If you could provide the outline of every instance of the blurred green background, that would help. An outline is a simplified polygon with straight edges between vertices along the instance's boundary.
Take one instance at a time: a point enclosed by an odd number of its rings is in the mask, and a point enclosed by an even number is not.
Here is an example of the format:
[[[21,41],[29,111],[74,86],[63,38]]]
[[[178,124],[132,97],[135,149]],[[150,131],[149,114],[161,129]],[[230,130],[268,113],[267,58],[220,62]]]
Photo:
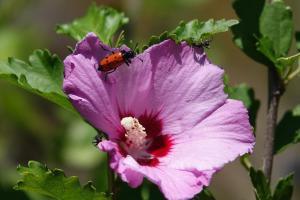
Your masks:
[[[15,169],[18,164],[26,165],[29,160],[35,160],[45,163],[50,167],[55,167],[64,169],[67,175],[74,175],[79,176],[82,183],[92,179],[98,188],[104,190],[106,186],[105,180],[106,176],[105,155],[97,150],[91,143],[96,134],[95,130],[85,123],[78,117],[37,96],[26,92],[4,81],[0,81],[0,199],[41,199],[41,197],[12,190],[12,186],[16,183],[18,176]],[[60,23],[68,22],[83,15],[92,1],[83,0],[0,0],[0,60],[5,60],[10,56],[26,60],[31,52],[36,48],[47,49],[63,58],[68,54],[67,45],[74,46],[74,41],[64,36],[55,34],[55,26]],[[231,6],[231,1],[218,0],[99,0],[95,2],[99,5],[108,5],[125,12],[130,19],[129,25],[125,27],[127,36],[135,42],[145,42],[150,36],[174,28],[182,20],[190,20],[196,18],[203,20],[210,18],[220,19],[225,18],[237,18]],[[265,131],[266,116],[267,82],[267,72],[266,68],[245,56],[232,42],[232,34],[229,32],[215,36],[211,48],[207,51],[211,60],[224,68],[230,79],[231,85],[246,83],[255,89],[256,95],[262,102],[257,121],[257,143],[252,159],[255,166],[261,166],[262,160],[263,135]],[[241,166],[238,160],[233,163],[229,164],[214,177],[210,188],[218,200],[255,200],[254,195],[251,189],[251,184],[246,172]],[[300,145],[295,145],[275,157],[273,180],[281,176],[287,175],[290,171],[295,171],[295,187],[293,199],[300,199]],[[290,109],[300,103],[299,79],[291,82],[280,104],[279,119],[286,109]],[[290,0],[286,3],[291,6],[294,11],[294,20],[296,29],[300,31],[300,6],[300,0]]]

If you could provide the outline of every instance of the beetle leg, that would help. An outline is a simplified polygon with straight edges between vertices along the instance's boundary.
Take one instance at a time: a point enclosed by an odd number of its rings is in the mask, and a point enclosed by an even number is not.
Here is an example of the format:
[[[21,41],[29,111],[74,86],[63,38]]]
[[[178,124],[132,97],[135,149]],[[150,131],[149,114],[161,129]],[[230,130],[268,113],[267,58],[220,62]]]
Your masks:
[[[143,61],[141,58],[137,57],[142,63]]]
[[[116,69],[115,67],[114,69],[109,71],[105,72],[105,82],[107,79],[108,74],[113,73]]]

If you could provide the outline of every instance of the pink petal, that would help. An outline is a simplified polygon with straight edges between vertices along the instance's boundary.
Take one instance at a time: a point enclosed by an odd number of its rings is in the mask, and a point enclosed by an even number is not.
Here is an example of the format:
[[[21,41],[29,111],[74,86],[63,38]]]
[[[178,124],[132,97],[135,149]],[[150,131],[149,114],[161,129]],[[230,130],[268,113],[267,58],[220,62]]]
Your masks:
[[[104,140],[98,144],[99,149],[103,151],[108,152],[110,156],[110,167],[116,171],[120,176],[123,181],[128,183],[130,186],[134,188],[140,186],[143,181],[143,175],[127,166],[124,162],[125,158],[121,154],[119,150],[118,144],[114,142],[106,140]]]
[[[106,82],[107,88],[110,92],[112,101],[116,101],[121,113],[130,114],[135,116],[139,116],[145,113],[159,113],[159,118],[163,119],[164,127],[163,133],[172,134],[177,134],[182,132],[188,127],[192,127],[207,116],[212,112],[225,103],[226,97],[223,91],[223,70],[216,66],[209,63],[203,50],[198,48],[193,48],[184,43],[177,45],[173,40],[168,40],[156,45],[152,46],[143,53],[134,58],[129,66],[121,66],[113,73],[108,76],[109,81]]]
[[[131,187],[135,188],[141,185],[143,181],[144,176],[139,172],[135,170],[130,167],[125,163],[126,161],[129,157],[133,160],[134,159],[130,156],[127,156],[127,158],[122,158],[124,159],[120,160],[119,167],[116,171],[120,176],[123,181],[128,183]]]
[[[101,130],[110,135],[110,137],[117,137],[118,132],[117,131],[121,129],[120,120],[117,109],[110,100],[108,92],[105,87],[102,80],[100,79],[95,67],[96,63],[80,54],[76,55],[71,55],[67,57],[64,61],[66,75],[63,84],[63,88],[65,92],[69,97],[74,106],[81,114],[86,119],[95,127]]]
[[[248,118],[247,110],[240,101],[232,100],[227,100],[227,102],[221,107],[210,115],[194,128],[181,134],[176,137],[173,137],[174,145],[172,149],[166,157],[160,159],[161,163],[177,169],[196,169],[201,171],[204,170],[215,170],[220,168],[225,164],[235,159],[239,156],[252,151],[255,143],[255,140]]]
[[[142,174],[148,179],[152,182],[157,185],[167,199],[172,200],[190,199],[193,197],[203,189],[203,186],[207,186],[209,184],[211,177],[213,173],[211,172],[197,172],[181,170],[173,169],[166,166],[151,167],[145,166],[141,166],[131,157],[127,157],[123,162],[129,167],[138,172]]]
[[[103,140],[105,141],[101,141],[98,145],[98,147],[100,150],[108,153],[110,157],[110,167],[115,170],[118,168],[120,160],[124,159],[119,150],[118,144],[114,142],[107,140]]]
[[[116,71],[112,73],[107,76],[107,81],[104,82],[105,85],[110,94],[111,101],[115,102],[115,106],[118,108],[120,113],[124,115],[127,114],[131,114],[134,116],[139,116],[145,113],[146,110],[153,110],[152,102],[153,94],[151,93],[152,83],[151,61],[148,54],[141,55],[137,55],[137,57],[131,60],[132,62],[129,66],[125,65],[118,67]]]
[[[209,63],[203,49],[190,47],[185,42],[178,46],[173,40],[168,40],[147,50],[150,54],[153,71],[153,97],[157,106],[157,110],[160,110],[160,116],[158,116],[164,120],[164,132],[168,134],[176,134],[181,133],[186,129],[190,129],[222,105],[224,104],[227,96],[223,93],[223,70],[216,66]]]

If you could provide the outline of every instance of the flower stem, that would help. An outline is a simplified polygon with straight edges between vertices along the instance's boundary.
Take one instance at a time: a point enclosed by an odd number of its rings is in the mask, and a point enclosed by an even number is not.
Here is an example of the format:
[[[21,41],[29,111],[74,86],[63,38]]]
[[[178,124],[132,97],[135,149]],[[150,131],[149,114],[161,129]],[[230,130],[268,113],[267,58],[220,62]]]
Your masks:
[[[114,173],[110,166],[110,158],[108,154],[107,155],[107,176],[108,192],[107,191],[108,195],[108,196],[112,197],[109,199],[114,200],[115,200],[115,187],[114,189],[115,183],[115,178]]]
[[[283,83],[276,70],[274,66],[270,66],[268,70],[269,88],[268,113],[267,111],[267,128],[265,138],[264,150],[263,163],[263,171],[267,179],[271,182],[272,169],[274,152],[274,142],[275,134],[277,119],[277,115],[280,98],[282,95],[284,91],[284,87]]]

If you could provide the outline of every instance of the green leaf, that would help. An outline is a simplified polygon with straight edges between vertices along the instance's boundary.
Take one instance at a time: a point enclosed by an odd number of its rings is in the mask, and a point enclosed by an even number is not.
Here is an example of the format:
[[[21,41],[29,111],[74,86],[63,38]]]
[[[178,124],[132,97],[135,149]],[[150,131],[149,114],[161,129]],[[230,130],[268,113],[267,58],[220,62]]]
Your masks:
[[[270,61],[263,55],[258,51],[256,46],[257,38],[260,34],[259,29],[259,19],[265,4],[265,0],[234,0],[232,5],[237,15],[240,19],[240,23],[237,25],[231,28],[234,36],[233,40],[236,45],[248,56],[258,62],[268,66],[270,65]]]
[[[263,37],[259,39],[258,38],[258,43],[257,50],[262,53],[265,57],[269,59],[272,63],[276,63],[276,58],[272,45],[273,47],[273,44],[271,40],[267,37]],[[272,64],[272,65],[273,66],[275,64]],[[270,64],[269,66],[271,66]]]
[[[177,27],[169,33],[170,37],[177,42],[186,41],[190,44],[193,44],[198,45],[202,43],[204,38],[205,39],[206,39],[218,33],[224,32],[228,31],[231,26],[238,24],[238,20],[227,20],[223,19],[215,21],[214,19],[209,19],[208,21],[202,22],[204,21],[194,20],[187,22],[189,23],[182,22],[180,23],[178,27]]]
[[[300,57],[300,53],[296,54],[292,56],[286,57],[281,57],[277,59],[277,61],[278,65],[283,66],[291,67],[295,65],[298,61]]]
[[[195,19],[188,22],[180,22],[179,26],[172,30],[163,32],[161,35],[157,36],[151,36],[147,45],[142,48],[145,49],[150,46],[154,44],[156,44],[164,40],[168,39],[172,39],[178,43],[184,41],[188,42],[191,45],[200,45],[207,40],[211,40],[209,39],[215,34],[228,31],[230,27],[238,23],[238,21],[236,20],[227,20],[223,19],[215,21],[214,19],[210,19],[207,21],[200,21]]]
[[[36,50],[30,55],[28,63],[14,58],[9,58],[7,62],[0,62],[0,78],[8,80],[12,83],[29,91],[39,95],[67,109],[76,113],[73,108],[71,104],[67,98],[64,94],[62,90],[63,72],[63,65],[60,59],[55,55],[51,55],[49,51],[45,50]]]
[[[286,57],[281,57],[276,60],[276,64],[278,72],[280,73],[281,77],[285,79],[285,83],[287,83],[296,76],[299,72],[299,66],[295,68],[295,64],[298,64],[300,59],[300,53],[299,53],[292,56]]]
[[[201,193],[197,195],[194,199],[197,200],[215,200],[215,199],[212,193],[206,188],[204,188]]]
[[[65,34],[73,38],[78,41],[82,40],[88,32],[93,32],[99,36],[101,40],[105,43],[111,43],[112,38],[118,29],[122,26],[128,23],[129,19],[125,17],[124,13],[116,11],[115,9],[108,7],[99,7],[95,5],[97,4],[92,4],[89,8],[85,16],[74,20],[72,23],[59,25],[58,24],[56,32],[60,34]]]
[[[293,25],[292,12],[290,7],[286,6],[283,1],[279,0],[273,2],[265,5],[264,9],[260,18],[260,24],[259,26],[260,32],[263,38],[268,38],[269,42],[271,42],[270,47],[274,55],[272,55],[276,58],[282,57],[287,55],[291,45],[293,36]],[[260,51],[267,56],[270,50],[266,51]],[[259,45],[260,46],[262,45],[260,40]]]
[[[293,174],[290,175],[284,178],[281,178],[278,183],[275,189],[274,195],[272,200],[291,200],[293,192],[293,187],[292,182],[293,178]]]
[[[38,162],[34,161],[29,161],[28,167],[18,166],[17,171],[22,177],[20,181],[14,187],[14,189],[19,190],[28,191],[48,196],[58,200],[102,200],[106,199],[103,193],[96,192],[96,190],[90,181],[84,186],[82,187],[79,182],[78,177],[73,176],[69,177],[66,177],[63,171],[59,169],[50,170],[44,165]]]
[[[295,34],[296,42],[296,46],[299,53],[300,51],[300,32],[296,32]]]
[[[258,200],[272,200],[271,191],[269,185],[269,184],[266,178],[261,170],[257,170],[257,172],[254,168],[250,168],[250,174],[252,185],[254,186],[256,198]]]
[[[229,96],[229,98],[235,99],[243,101],[244,104],[247,108],[249,112],[250,122],[253,127],[255,127],[256,122],[256,118],[258,110],[260,106],[260,102],[259,100],[255,98],[254,90],[245,84],[240,84],[240,85],[233,87],[227,87],[227,92]]]
[[[276,129],[275,135],[275,139],[274,154],[276,154],[282,152],[288,145],[293,144],[300,142],[300,105],[298,105],[291,111],[286,112],[285,114],[279,123]]]

